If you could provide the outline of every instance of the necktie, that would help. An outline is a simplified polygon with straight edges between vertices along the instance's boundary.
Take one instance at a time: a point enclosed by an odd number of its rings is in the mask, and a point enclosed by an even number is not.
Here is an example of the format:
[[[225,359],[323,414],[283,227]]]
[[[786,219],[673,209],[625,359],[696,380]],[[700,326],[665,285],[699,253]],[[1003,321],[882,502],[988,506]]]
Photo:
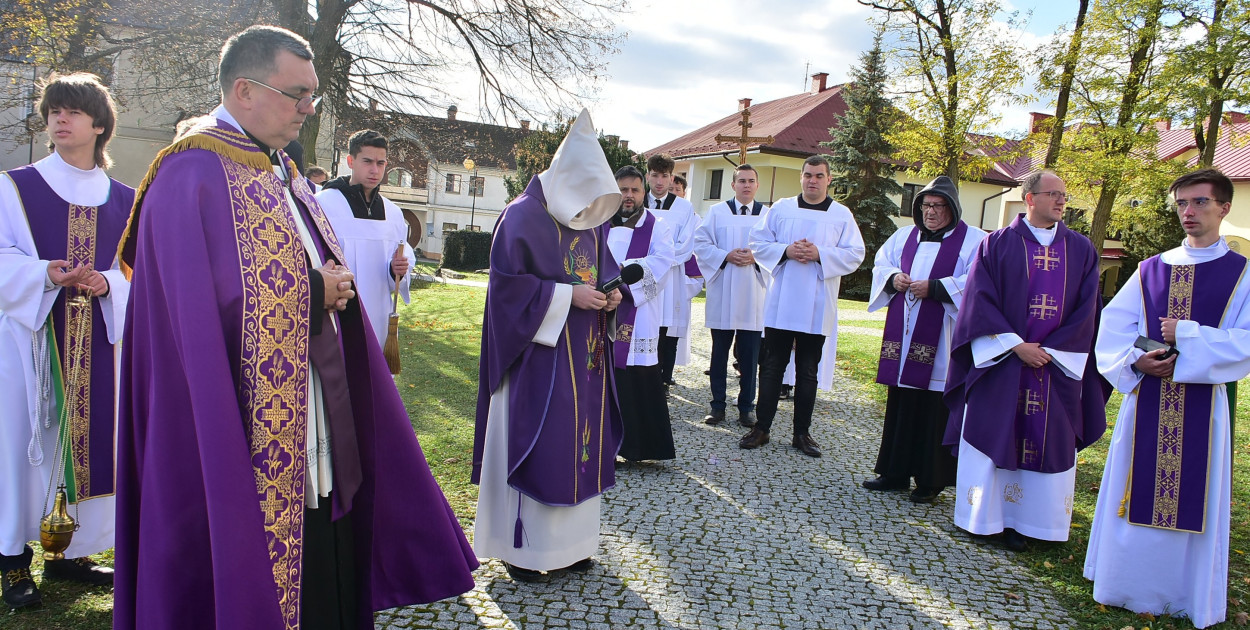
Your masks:
[[[661,206],[661,202],[659,198],[655,198],[655,204],[654,208],[658,210]]]

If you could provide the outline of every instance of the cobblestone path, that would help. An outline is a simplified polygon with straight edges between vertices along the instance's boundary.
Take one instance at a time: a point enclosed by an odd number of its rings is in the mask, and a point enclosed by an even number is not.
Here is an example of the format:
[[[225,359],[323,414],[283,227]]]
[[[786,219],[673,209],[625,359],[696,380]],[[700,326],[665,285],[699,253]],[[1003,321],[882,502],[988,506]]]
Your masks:
[[[871,472],[880,435],[880,411],[835,383],[835,392],[819,392],[812,432],[824,451],[822,459],[810,459],[791,447],[791,405],[783,401],[772,431],[773,442],[755,451],[740,451],[735,444],[743,431],[736,426],[715,428],[702,424],[709,397],[704,371],[710,352],[709,336],[698,334],[693,345],[691,365],[678,368],[670,402],[678,458],[669,462],[620,466],[617,486],[605,494],[601,546],[596,565],[588,574],[552,576],[539,583],[513,583],[498,560],[487,560],[477,574],[477,588],[455,600],[386,611],[377,615],[378,628],[816,628],[1066,628],[1072,623],[1047,589],[999,547],[974,540],[952,524],[953,488],[931,505],[913,505],[904,493],[874,493],[858,486]],[[702,308],[696,307],[692,329],[702,331]],[[873,329],[851,329],[841,334],[881,334]]]

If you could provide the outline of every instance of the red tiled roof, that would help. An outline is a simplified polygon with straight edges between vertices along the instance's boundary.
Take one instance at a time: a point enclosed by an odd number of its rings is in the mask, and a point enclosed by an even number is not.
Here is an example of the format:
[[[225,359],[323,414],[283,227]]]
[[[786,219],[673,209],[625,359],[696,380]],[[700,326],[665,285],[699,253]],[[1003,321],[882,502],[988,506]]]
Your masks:
[[[1250,122],[1239,122],[1222,125],[1214,158],[1214,166],[1219,169],[1232,180],[1239,181],[1250,180]],[[1197,146],[1192,129],[1186,128],[1179,128],[1160,132],[1156,155],[1165,159],[1175,158],[1190,150],[1196,150]],[[1197,165],[1198,155],[1186,161],[1189,166]]]
[[[832,140],[829,129],[837,126],[837,120],[847,109],[842,93],[846,85],[841,84],[817,93],[807,92],[750,106],[750,137],[774,136],[771,144],[751,143],[748,149],[766,153],[803,156],[829,153],[829,149],[820,144]],[[664,152],[677,159],[738,152],[737,142],[719,143],[714,140],[716,135],[741,136],[741,112],[736,112],[703,127],[646,151],[646,156]],[[1010,162],[999,162],[981,178],[984,183],[1015,187],[1032,166],[1026,158]],[[1004,153],[1018,145],[1019,141],[1007,140],[1003,147],[986,150],[992,156]],[[975,144],[991,144],[978,142],[978,136],[970,134],[968,139]]]
[[[774,136],[774,143],[766,145],[752,142],[749,149],[765,152],[810,155],[828,152],[818,144],[832,139],[827,130],[835,125],[836,118],[845,112],[846,106],[842,96],[843,85],[837,85],[818,93],[808,92],[750,106],[750,137]],[[714,139],[717,134],[741,136],[741,114],[736,112],[717,121],[644,152],[647,155],[666,153],[676,159],[729,152],[734,154],[739,148],[737,142],[717,143]]]

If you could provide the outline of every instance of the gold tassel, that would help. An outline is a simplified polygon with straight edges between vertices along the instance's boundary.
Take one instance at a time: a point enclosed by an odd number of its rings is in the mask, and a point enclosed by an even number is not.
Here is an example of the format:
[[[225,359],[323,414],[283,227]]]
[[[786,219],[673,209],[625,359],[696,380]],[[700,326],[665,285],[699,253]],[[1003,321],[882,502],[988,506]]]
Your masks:
[[[1127,517],[1127,504],[1131,489],[1131,469],[1130,469],[1128,478],[1126,481],[1126,488],[1117,513],[1119,517]]]
[[[133,270],[125,254],[128,246],[133,248],[137,235],[139,212],[145,195],[156,175],[158,168],[166,157],[186,150],[197,149],[211,151],[234,161],[264,172],[272,168],[269,159],[262,151],[248,151],[234,146],[210,134],[219,134],[244,141],[251,141],[242,133],[219,130],[215,127],[207,127],[194,131],[171,144],[157,154],[136,191],[135,202],[119,245],[117,254],[122,272],[128,280],[132,280]]]

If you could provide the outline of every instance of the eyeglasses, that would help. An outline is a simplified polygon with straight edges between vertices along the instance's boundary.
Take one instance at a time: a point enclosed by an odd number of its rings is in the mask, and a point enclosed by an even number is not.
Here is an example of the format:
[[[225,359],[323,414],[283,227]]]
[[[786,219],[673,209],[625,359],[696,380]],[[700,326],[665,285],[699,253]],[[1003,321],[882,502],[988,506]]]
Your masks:
[[[296,101],[295,108],[299,111],[310,109],[315,112],[316,109],[323,97],[315,94],[303,97],[291,94],[260,81],[245,77],[241,77],[245,80],[252,83],[269,89],[295,101]]]
[[[1033,193],[1036,195],[1047,195],[1051,197],[1055,200],[1069,201],[1071,199],[1071,195],[1062,191],[1038,191]]]
[[[922,210],[926,211],[929,210],[939,211],[944,209],[948,207],[946,203],[934,203],[922,202],[921,205]]]
[[[1177,199],[1169,204],[1175,209],[1184,209],[1190,206],[1196,209],[1200,210],[1206,207],[1208,203],[1214,201],[1218,204],[1226,203],[1223,201],[1205,197],[1197,197],[1192,199]]]

